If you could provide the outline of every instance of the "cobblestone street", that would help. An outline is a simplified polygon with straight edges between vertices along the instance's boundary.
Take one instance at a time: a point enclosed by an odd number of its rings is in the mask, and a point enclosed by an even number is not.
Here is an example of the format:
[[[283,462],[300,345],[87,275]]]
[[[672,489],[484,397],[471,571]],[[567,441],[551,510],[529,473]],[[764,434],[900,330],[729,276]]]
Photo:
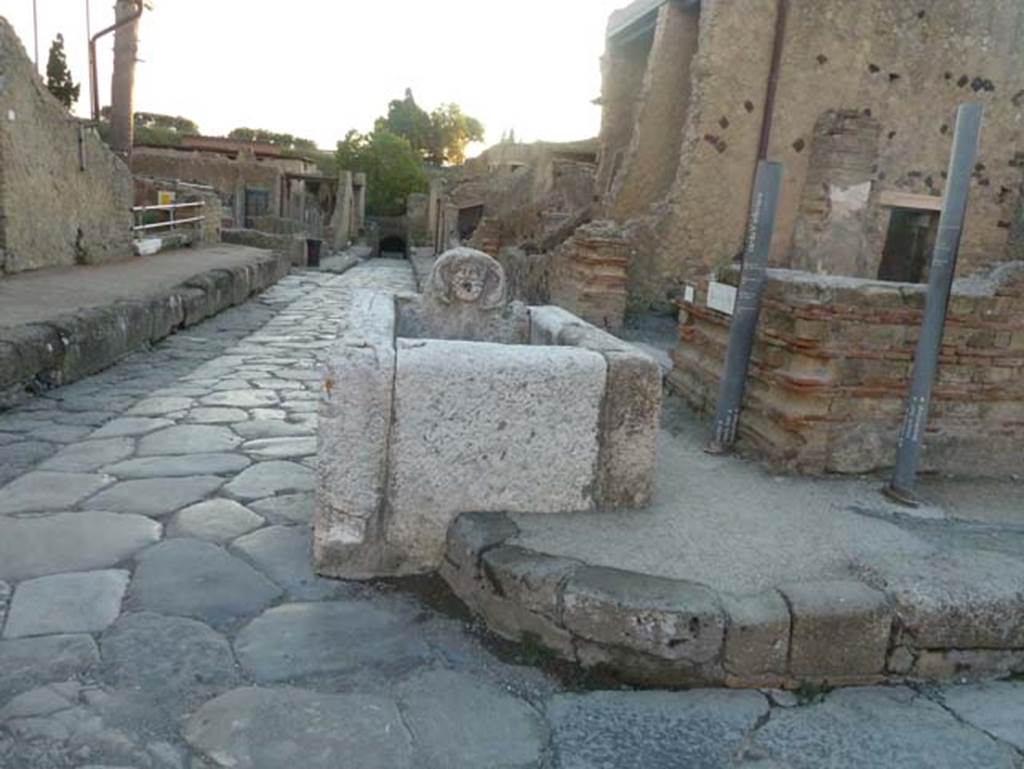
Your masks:
[[[375,259],[340,275],[295,271],[265,293],[94,376],[49,392],[0,418],[0,769],[250,769],[457,769],[522,768],[581,769],[900,767],[1014,769],[1024,768],[1024,682],[787,692],[723,690],[668,691],[600,690],[593,679],[491,638],[429,580],[360,584],[321,580],[311,570],[310,542],[320,356],[331,344],[352,289],[369,286],[396,291],[415,289],[408,263]]]

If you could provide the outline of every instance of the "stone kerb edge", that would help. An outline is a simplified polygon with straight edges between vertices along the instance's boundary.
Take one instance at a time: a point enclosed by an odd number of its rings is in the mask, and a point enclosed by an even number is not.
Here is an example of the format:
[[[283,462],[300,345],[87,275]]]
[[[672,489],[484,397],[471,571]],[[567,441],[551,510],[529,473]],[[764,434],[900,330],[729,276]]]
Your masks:
[[[0,330],[0,408],[12,406],[24,399],[27,391],[38,391],[68,384],[107,368],[121,358],[148,344],[161,340],[177,329],[191,326],[233,305],[241,303],[275,283],[288,272],[288,263],[277,253],[253,263],[227,268],[217,268],[192,278],[167,291],[138,299],[120,300],[109,305],[78,310],[47,322],[31,323]]]
[[[737,688],[864,685],[911,677],[948,678],[973,670],[982,675],[1024,668],[1024,652],[1013,650],[908,649],[900,640],[891,597],[858,581],[840,580],[789,584],[752,596],[726,595],[699,584],[632,573],[524,549],[512,542],[520,531],[512,519],[504,513],[469,513],[458,517],[449,530],[440,575],[467,606],[483,618],[494,633],[513,641],[539,644],[563,658],[587,667],[607,670],[626,682],[644,685],[711,685]]]

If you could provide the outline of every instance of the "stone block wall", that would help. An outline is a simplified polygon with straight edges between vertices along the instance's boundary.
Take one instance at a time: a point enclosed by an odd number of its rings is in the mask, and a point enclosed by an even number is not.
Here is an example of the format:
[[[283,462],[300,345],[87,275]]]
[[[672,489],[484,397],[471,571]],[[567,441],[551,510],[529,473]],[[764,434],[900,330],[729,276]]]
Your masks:
[[[84,127],[48,92],[9,23],[0,16],[0,275],[47,267],[105,263],[131,257],[132,177],[126,165],[105,146],[94,130]]]
[[[862,473],[889,467],[893,461],[926,293],[926,286],[821,276],[786,270],[770,270],[740,421],[740,448],[778,468],[807,473]],[[922,470],[970,475],[995,476],[1024,473],[1024,263],[1009,263],[984,276],[958,280],[951,300],[922,461]],[[706,417],[713,414],[728,336],[729,317],[706,307],[707,282],[698,285],[694,303],[680,303],[680,341],[673,354],[675,366],[669,377],[670,386]],[[732,271],[724,279],[735,284],[738,276]]]

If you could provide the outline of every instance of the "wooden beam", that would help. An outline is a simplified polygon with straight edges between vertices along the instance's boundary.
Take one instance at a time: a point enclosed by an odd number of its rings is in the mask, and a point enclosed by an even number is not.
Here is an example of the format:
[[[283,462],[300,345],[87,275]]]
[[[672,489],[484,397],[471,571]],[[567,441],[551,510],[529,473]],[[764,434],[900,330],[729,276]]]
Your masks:
[[[879,197],[880,204],[889,207],[913,210],[934,211],[938,212],[942,210],[943,197],[892,191],[882,191]]]

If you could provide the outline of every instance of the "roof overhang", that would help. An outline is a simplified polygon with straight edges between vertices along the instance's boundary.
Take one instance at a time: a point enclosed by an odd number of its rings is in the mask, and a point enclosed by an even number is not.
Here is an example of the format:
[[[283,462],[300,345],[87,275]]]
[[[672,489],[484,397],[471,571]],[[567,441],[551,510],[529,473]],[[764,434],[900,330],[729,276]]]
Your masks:
[[[613,12],[609,18],[606,36],[607,40],[619,43],[627,42],[653,29],[657,20],[657,13],[661,6],[671,1],[676,1],[688,12],[700,6],[700,0],[636,0],[631,4]]]

